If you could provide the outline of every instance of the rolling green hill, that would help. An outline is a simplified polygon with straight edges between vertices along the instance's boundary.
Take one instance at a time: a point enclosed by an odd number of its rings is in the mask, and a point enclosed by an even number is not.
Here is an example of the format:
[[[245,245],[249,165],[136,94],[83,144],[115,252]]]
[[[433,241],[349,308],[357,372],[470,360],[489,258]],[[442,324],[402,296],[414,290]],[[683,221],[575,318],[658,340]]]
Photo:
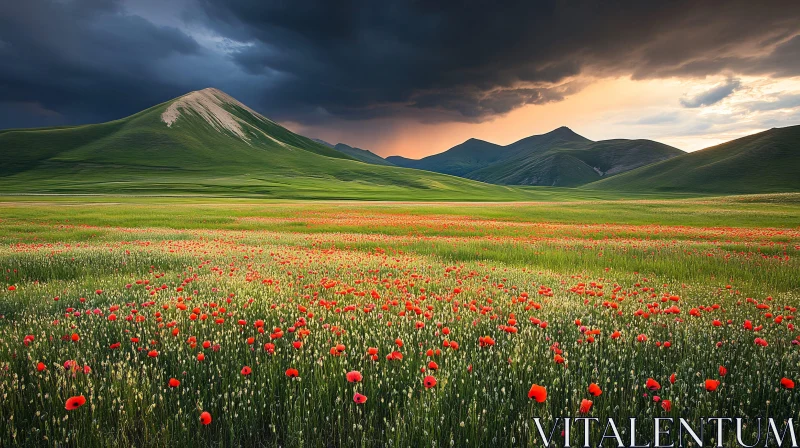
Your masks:
[[[4,130],[0,134],[0,193],[54,194],[247,195],[283,198],[479,200],[501,200],[524,199],[528,195],[522,190],[492,185],[429,172],[368,164],[355,160],[350,156],[287,130],[217,89],[203,89],[155,106],[126,118],[106,123],[72,127]]]
[[[613,175],[683,154],[680,150],[651,140],[610,140],[595,142],[579,135],[566,127],[561,127],[545,134],[528,137],[506,146],[502,146],[476,139],[472,139],[447,151],[418,160],[408,159],[396,156],[386,158],[396,165],[456,175],[495,184],[515,185],[580,186]]]
[[[684,155],[652,165],[641,168],[587,185],[586,188],[626,191],[650,191],[736,194],[790,192],[800,191],[800,125],[783,128],[776,128]]]

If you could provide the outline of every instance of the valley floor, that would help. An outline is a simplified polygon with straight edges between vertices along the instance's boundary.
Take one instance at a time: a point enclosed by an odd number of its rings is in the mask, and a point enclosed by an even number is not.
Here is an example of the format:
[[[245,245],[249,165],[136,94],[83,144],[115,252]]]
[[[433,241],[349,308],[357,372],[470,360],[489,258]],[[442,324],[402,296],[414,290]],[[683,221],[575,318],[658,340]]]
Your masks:
[[[133,446],[490,446],[543,445],[532,419],[586,416],[621,421],[629,416],[697,419],[714,416],[796,418],[800,410],[800,332],[794,320],[800,301],[800,194],[669,198],[645,196],[631,198],[566,189],[534,190],[531,201],[518,203],[290,202],[198,197],[0,196],[0,432],[8,445]],[[603,425],[590,429],[595,441],[603,434]],[[652,425],[636,437],[652,438]],[[746,434],[755,441],[755,425]],[[708,447],[714,431],[705,432]],[[574,444],[583,433],[573,430]]]

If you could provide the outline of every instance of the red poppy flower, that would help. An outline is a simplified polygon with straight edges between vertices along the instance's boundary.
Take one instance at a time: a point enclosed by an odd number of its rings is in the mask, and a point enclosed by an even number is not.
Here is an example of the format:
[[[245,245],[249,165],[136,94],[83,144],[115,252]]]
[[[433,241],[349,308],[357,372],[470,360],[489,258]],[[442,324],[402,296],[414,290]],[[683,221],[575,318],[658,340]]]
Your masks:
[[[70,411],[78,408],[86,403],[85,397],[81,395],[82,396],[74,396],[70,398],[66,401],[65,408]]]
[[[363,377],[363,376],[360,372],[356,371],[351,371],[346,374],[347,381],[352,383],[354,382],[358,382],[362,381]]]
[[[362,404],[366,402],[367,401],[367,397],[366,396],[359,393],[355,393],[353,398],[354,402],[358,404]]]
[[[588,414],[593,404],[592,400],[584,399],[581,402],[579,412],[583,414]]]
[[[595,396],[599,396],[603,393],[602,392],[601,388],[595,383],[591,383],[589,387],[588,388],[588,394]]]
[[[403,360],[403,354],[397,351],[394,351],[389,354],[386,357],[387,360],[395,360],[399,361]]]
[[[424,378],[423,382],[425,389],[429,389],[436,386],[437,382],[437,380],[432,376],[429,375]]]
[[[252,373],[252,371],[250,367],[248,366],[244,366],[241,370],[241,374],[246,376]]]
[[[44,363],[40,362],[37,365],[37,371],[42,372],[42,371],[46,370],[46,366]]]
[[[676,380],[676,374],[674,373],[670,376],[669,380],[671,384],[674,384]]]
[[[289,369],[287,369],[285,373],[287,377],[294,378],[299,376],[299,373],[297,369],[291,368]]]
[[[656,391],[660,389],[661,387],[659,383],[653,379],[652,378],[648,378],[646,384],[647,389],[651,391]]]
[[[722,366],[720,366],[719,369],[719,375],[721,376],[725,376],[727,373],[728,372],[726,367]]]
[[[428,364],[428,369],[436,371],[439,367],[438,364],[433,361],[430,361]]]
[[[200,361],[204,361],[205,357],[206,356],[202,353],[199,353],[197,356],[197,360]]]
[[[71,340],[74,342],[78,342],[80,340],[80,336],[76,333],[73,333],[71,336]]]
[[[378,354],[378,349],[373,347],[369,347],[367,352],[369,356],[374,356]]]
[[[669,400],[664,400],[661,402],[661,406],[666,412],[670,412],[671,408],[671,401]]]
[[[528,399],[535,399],[539,403],[543,403],[547,397],[547,393],[546,388],[537,384],[533,384],[530,389],[528,393]]]
[[[707,391],[711,392],[716,391],[720,384],[720,381],[711,379],[707,379],[704,384]]]
[[[180,385],[180,381],[175,378],[171,378],[169,381],[169,387],[174,388],[179,386]]]
[[[792,389],[796,386],[793,380],[783,377],[780,381],[781,386],[785,388],[786,389]]]
[[[202,425],[208,425],[211,423],[212,419],[211,414],[208,412],[203,411],[205,412],[202,412],[199,419]]]
[[[155,350],[151,350],[148,352],[148,356],[152,358],[154,358],[158,356],[160,354]]]

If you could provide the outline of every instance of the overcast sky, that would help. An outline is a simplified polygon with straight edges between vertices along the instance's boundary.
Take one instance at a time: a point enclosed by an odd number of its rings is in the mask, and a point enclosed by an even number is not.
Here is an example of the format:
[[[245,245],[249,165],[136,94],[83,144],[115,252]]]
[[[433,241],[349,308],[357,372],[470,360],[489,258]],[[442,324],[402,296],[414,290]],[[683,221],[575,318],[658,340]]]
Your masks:
[[[369,149],[381,155],[423,156],[443,151],[472,137],[504,144],[564,125],[589,138],[649,138],[692,151],[768,128],[800,124],[800,1],[532,1],[499,1],[285,0],[29,0],[0,2],[0,128],[90,123],[120,118],[193,90],[215,86],[269,117],[302,134]]]

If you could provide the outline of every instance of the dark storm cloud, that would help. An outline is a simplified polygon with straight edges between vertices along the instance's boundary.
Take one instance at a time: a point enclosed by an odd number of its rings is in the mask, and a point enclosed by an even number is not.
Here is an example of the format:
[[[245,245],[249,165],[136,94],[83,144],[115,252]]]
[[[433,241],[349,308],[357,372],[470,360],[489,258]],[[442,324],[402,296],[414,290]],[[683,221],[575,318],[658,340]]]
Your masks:
[[[632,75],[636,78],[687,76],[698,77],[721,73],[737,73],[791,76],[800,74],[798,53],[800,2],[696,1],[647,2],[635,1],[599,2],[520,1],[512,2],[469,2],[329,1],[259,2],[250,0],[208,1],[202,1],[208,26],[220,33],[254,44],[233,56],[242,68],[252,73],[283,73],[280,87],[267,95],[276,112],[303,114],[303,110],[321,108],[334,115],[359,119],[374,113],[383,115],[390,104],[395,114],[409,113],[408,109],[439,109],[450,120],[481,121],[525,105],[562,100],[560,84],[580,76]]]
[[[165,9],[163,2],[55,1],[36,0],[4,3],[0,8],[1,102],[32,104],[73,118],[77,113],[111,119],[204,86],[218,86],[275,119],[312,123],[338,118],[411,117],[424,121],[483,121],[526,105],[559,101],[599,76],[631,76],[638,79],[716,75],[759,75],[784,77],[800,75],[800,1],[758,1],[497,1],[249,0],[177,0]],[[195,28],[226,44],[214,48],[199,44],[186,33]],[[127,14],[125,6],[146,18]]]
[[[454,112],[466,119],[479,119],[489,116],[502,115],[524,105],[533,104],[544,104],[562,100],[569,94],[579,89],[576,83],[548,88],[511,88],[485,92],[475,88],[470,93],[464,89],[458,92],[446,91],[438,91],[414,95],[410,105],[419,109],[435,109]]]
[[[726,82],[705,91],[689,97],[685,97],[680,100],[681,105],[688,108],[696,108],[715,104],[732,94],[737,89],[742,85],[739,79],[728,79]]]
[[[4,2],[0,9],[0,108],[0,127],[28,126],[40,119],[39,125],[111,119],[145,108],[184,92],[186,87],[159,80],[153,68],[161,61],[174,55],[199,54],[200,48],[196,42],[177,29],[156,26],[141,17],[124,14],[118,2],[91,0],[53,1],[27,0],[23,2]],[[17,114],[10,113],[17,106]]]

